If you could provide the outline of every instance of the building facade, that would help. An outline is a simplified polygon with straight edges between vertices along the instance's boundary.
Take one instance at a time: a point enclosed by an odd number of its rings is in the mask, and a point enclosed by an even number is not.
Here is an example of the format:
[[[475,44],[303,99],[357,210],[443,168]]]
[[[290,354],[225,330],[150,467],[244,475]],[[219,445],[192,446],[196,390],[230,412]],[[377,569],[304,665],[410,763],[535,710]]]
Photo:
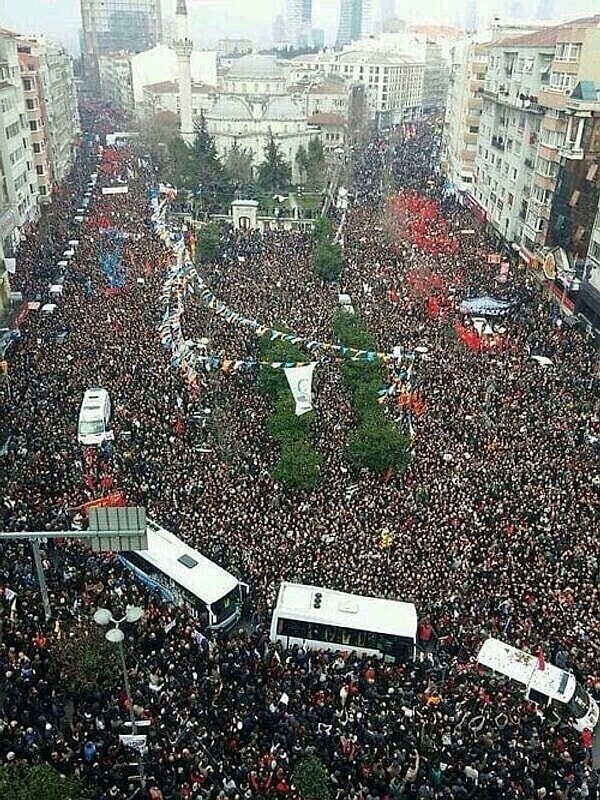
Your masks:
[[[243,56],[252,52],[254,46],[252,40],[245,38],[223,38],[218,40],[217,44],[216,53],[219,58],[226,58]]]
[[[160,0],[81,0],[82,38],[82,56],[85,73],[94,86],[99,86],[99,57],[109,53],[124,52],[137,53],[147,50],[162,42],[162,17]]]
[[[135,55],[124,52],[101,56],[98,61],[101,92],[103,97],[124,110],[142,114],[145,101],[145,87],[160,83],[178,81],[178,57],[175,49],[161,44],[149,50]],[[217,80],[216,55],[215,51],[192,50],[190,60],[191,77],[192,83],[215,85]]]
[[[344,81],[348,87],[357,83],[364,83],[369,116],[381,127],[386,127],[400,122],[419,118],[422,112],[424,69],[424,62],[403,53],[361,47],[345,49],[341,52],[327,52],[315,55],[299,56],[291,60],[291,80],[316,80],[320,75],[331,76],[339,81]]]
[[[447,60],[444,58],[441,45],[433,41],[427,41],[425,47],[425,58],[423,84],[422,104],[424,110],[445,108],[448,91],[450,69]]]
[[[0,28],[0,166],[2,173],[0,192],[0,234],[5,254],[10,254],[18,241],[21,228],[36,221],[39,210],[38,201],[39,195],[33,156],[30,127],[28,120],[17,48],[18,37],[10,31]]]
[[[465,40],[454,47],[452,53],[452,62],[450,70],[442,148],[442,165],[453,192],[460,198],[472,196],[467,193],[473,186],[475,159],[479,129],[483,105],[482,91],[484,87],[488,61],[488,49],[486,45],[472,40]]]
[[[50,202],[53,188],[67,176],[74,160],[74,144],[80,132],[72,57],[61,48],[41,37],[19,37],[17,45],[28,122],[30,129],[34,163],[41,203]]]
[[[548,160],[546,147],[539,153],[542,125],[545,109],[540,103],[540,93],[548,82],[557,34],[554,29],[545,29],[521,36],[504,38],[490,45],[486,79],[483,91],[483,109],[478,133],[473,194],[478,204],[485,209],[486,217],[505,238],[517,242],[531,239],[529,246],[534,247],[545,234],[556,174],[554,159]],[[540,222],[532,220],[533,209],[540,212]]]

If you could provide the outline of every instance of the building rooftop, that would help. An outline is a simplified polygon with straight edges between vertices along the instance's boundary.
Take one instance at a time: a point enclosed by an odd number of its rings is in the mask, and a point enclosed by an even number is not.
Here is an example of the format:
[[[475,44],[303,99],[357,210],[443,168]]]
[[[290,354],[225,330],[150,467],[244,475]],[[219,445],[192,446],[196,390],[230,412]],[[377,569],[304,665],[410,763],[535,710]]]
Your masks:
[[[594,16],[578,18],[561,24],[543,28],[526,34],[511,36],[492,42],[492,46],[531,47],[552,47],[558,42],[563,41],[563,36],[567,30],[577,29],[596,28],[600,27],[600,14]]]
[[[283,79],[284,75],[284,71],[275,58],[268,56],[257,54],[249,54],[234,60],[227,75],[227,78],[243,79],[266,80],[279,78]]]
[[[384,51],[356,50],[346,52],[340,55],[338,62],[340,64],[361,64],[392,66],[410,65],[419,63],[414,58],[406,54]]]
[[[288,90],[290,94],[295,94],[307,92],[310,94],[326,94],[347,95],[347,89],[343,83],[338,81],[324,79],[318,83],[305,81],[291,85]]]
[[[270,100],[265,107],[263,114],[263,119],[278,120],[297,120],[306,118],[303,109],[289,96],[285,95],[276,97]]]
[[[164,81],[146,85],[144,86],[144,90],[154,94],[176,94],[178,91],[178,80],[172,81]],[[221,90],[217,87],[199,82],[192,82],[192,92],[196,94],[211,94],[220,92]]]
[[[241,98],[230,95],[222,95],[208,112],[206,116],[213,119],[247,120],[249,121],[253,119],[252,111],[246,101]]]
[[[342,116],[332,113],[321,112],[323,113],[317,113],[308,118],[307,122],[311,125],[316,125],[326,127],[330,126],[333,127],[345,127],[345,121]]]

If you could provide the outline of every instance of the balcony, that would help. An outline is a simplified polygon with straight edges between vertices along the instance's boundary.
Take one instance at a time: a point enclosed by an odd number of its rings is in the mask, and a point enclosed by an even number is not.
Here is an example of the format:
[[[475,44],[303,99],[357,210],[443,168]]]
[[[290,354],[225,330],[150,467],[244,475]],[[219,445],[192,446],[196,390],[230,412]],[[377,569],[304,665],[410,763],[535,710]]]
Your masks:
[[[558,151],[561,158],[574,161],[580,161],[584,159],[585,152],[582,147],[576,148],[574,142],[569,142],[564,145],[560,147]]]

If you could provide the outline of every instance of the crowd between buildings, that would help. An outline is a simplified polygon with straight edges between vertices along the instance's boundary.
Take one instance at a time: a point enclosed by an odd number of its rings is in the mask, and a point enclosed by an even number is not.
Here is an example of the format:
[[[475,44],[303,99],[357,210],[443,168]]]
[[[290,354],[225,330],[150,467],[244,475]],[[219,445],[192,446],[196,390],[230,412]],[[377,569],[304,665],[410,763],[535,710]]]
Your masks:
[[[86,131],[72,178],[60,191],[40,226],[20,245],[15,288],[45,303],[55,267],[69,239],[80,241],[54,314],[32,311],[21,325],[22,338],[9,354],[10,391],[4,402],[13,433],[3,465],[3,530],[63,530],[84,501],[116,489],[202,552],[220,558],[250,584],[250,628],[216,636],[135,584],[110,555],[92,554],[72,539],[46,549],[44,561],[54,619],[46,625],[28,544],[2,542],[0,764],[50,762],[62,775],[78,774],[101,800],[131,797],[137,785],[131,773],[132,754],[117,739],[128,713],[121,677],[79,689],[64,683],[60,652],[68,632],[103,606],[118,610],[133,602],[147,610],[142,623],[127,630],[128,663],[136,716],[150,720],[142,798],[298,798],[292,770],[306,755],[315,754],[328,770],[331,797],[352,800],[379,798],[598,798],[599,775],[593,768],[589,736],[556,719],[543,719],[518,690],[487,679],[472,667],[478,646],[491,634],[570,668],[593,695],[600,697],[598,524],[598,359],[580,332],[564,323],[527,274],[512,264],[507,281],[498,284],[498,266],[487,264],[492,245],[470,217],[430,174],[432,129],[424,124],[414,139],[394,144],[381,138],[352,153],[357,193],[343,230],[344,270],[340,287],[324,286],[310,268],[310,235],[279,232],[223,232],[219,258],[198,268],[208,285],[228,306],[266,325],[281,321],[300,335],[329,342],[338,291],[346,291],[381,352],[421,350],[412,370],[427,411],[416,420],[410,465],[402,475],[351,474],[342,451],[354,417],[335,362],[319,357],[314,386],[314,442],[325,457],[317,488],[304,494],[286,491],[269,476],[276,454],[263,425],[268,408],[251,367],[201,373],[197,392],[183,384],[159,341],[160,290],[170,255],[150,227],[147,189],[154,181],[153,167],[131,148],[119,151],[117,173],[99,175],[87,223],[72,222],[104,136],[124,122],[98,104],[83,113]],[[391,665],[351,655],[276,648],[267,638],[269,614],[281,579],[412,601],[419,611],[420,657],[413,664]],[[437,200],[458,250],[426,252],[402,238],[383,197],[386,171],[395,184]],[[490,293],[515,303],[503,321],[503,345],[495,352],[471,352],[454,335],[455,299]],[[192,297],[186,306],[184,332],[224,360],[243,361],[257,354],[250,330],[231,325]],[[83,391],[96,384],[108,388],[114,404],[114,443],[93,453],[77,445],[76,422]],[[120,258],[127,275],[123,291],[109,292],[99,261],[103,240],[95,220],[126,233]],[[449,317],[427,313],[427,286],[433,279]],[[129,194],[102,197],[101,186],[127,176]],[[193,414],[211,407],[213,424],[201,428]],[[551,357],[554,366],[544,369],[531,359],[531,352]],[[389,550],[378,546],[383,529],[392,535]]]

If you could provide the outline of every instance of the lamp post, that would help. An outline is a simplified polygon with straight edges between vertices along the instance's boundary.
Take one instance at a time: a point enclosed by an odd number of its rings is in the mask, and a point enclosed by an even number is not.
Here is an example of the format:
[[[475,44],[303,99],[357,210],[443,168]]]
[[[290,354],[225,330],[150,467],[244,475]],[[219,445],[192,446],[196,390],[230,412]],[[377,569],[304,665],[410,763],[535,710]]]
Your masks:
[[[143,609],[135,606],[127,606],[125,615],[119,619],[115,619],[111,611],[102,607],[96,611],[93,616],[94,621],[100,626],[104,627],[111,624],[115,626],[110,628],[105,633],[106,640],[117,645],[123,674],[124,684],[129,711],[129,715],[133,734],[137,735],[137,729],[129,679],[125,658],[123,643],[125,636],[120,626],[124,622],[134,623],[139,621],[143,615]]]
[[[136,623],[141,619],[144,613],[142,608],[128,605],[124,616],[119,619],[115,618],[110,610],[103,608],[97,609],[93,616],[94,621],[101,627],[112,625],[105,633],[106,640],[117,645],[123,676],[132,734],[137,736],[137,728],[129,678],[126,665],[124,648],[123,644],[125,637],[124,633],[120,626],[123,622]],[[138,769],[141,788],[145,786],[144,769],[141,751],[136,747]]]

